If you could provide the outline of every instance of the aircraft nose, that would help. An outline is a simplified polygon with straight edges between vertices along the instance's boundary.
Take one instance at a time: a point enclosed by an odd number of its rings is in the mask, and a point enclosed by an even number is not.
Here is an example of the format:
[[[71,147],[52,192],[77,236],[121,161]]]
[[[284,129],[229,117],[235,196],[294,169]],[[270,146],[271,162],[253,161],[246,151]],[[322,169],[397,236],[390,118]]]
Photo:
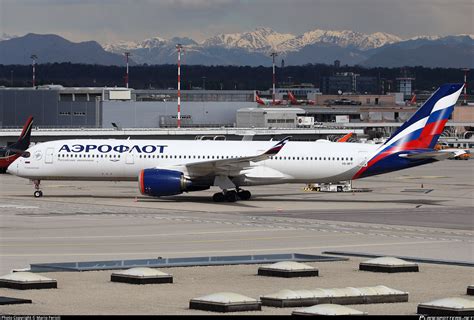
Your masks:
[[[19,170],[18,166],[18,162],[16,161],[14,162],[10,165],[8,167],[6,171],[8,173],[14,175],[18,175]]]

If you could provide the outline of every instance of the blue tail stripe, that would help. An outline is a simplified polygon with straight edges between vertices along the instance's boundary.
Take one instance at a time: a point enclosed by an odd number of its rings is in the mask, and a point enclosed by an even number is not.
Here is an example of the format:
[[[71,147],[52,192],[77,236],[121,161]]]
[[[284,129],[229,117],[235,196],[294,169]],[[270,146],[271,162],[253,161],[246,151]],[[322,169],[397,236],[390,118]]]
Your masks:
[[[427,122],[427,124],[435,122],[440,120],[449,119],[454,109],[454,105],[447,108],[443,109],[433,112],[430,116]]]

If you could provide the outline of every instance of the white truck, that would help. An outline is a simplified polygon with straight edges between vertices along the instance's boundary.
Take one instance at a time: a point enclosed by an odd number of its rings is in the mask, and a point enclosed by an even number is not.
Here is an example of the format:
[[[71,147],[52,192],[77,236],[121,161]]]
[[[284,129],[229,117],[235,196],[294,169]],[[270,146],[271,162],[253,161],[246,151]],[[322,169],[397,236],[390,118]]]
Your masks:
[[[334,183],[315,183],[309,184],[303,189],[306,191],[329,192],[348,192],[352,191],[352,181],[340,181],[342,182]]]

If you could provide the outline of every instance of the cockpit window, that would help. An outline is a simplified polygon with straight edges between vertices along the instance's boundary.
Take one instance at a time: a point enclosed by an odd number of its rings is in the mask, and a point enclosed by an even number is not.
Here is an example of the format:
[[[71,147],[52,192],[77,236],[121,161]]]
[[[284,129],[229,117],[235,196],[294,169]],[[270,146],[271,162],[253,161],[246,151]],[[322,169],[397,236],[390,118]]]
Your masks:
[[[24,152],[20,155],[24,158],[29,158],[31,154],[29,153],[31,152]]]

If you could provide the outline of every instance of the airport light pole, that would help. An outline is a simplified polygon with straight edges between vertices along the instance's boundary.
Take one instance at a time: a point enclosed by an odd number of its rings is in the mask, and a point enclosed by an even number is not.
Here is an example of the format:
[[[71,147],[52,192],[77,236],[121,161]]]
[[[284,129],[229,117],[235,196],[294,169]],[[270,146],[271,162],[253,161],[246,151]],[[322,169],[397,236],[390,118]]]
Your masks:
[[[275,105],[275,58],[278,54],[275,52],[273,52],[269,55],[272,56],[272,61],[273,79],[273,88],[272,95],[273,105]]]
[[[32,86],[35,87],[36,81],[35,72],[35,68],[37,56],[34,54],[30,57],[32,60]]]
[[[464,105],[467,105],[467,74],[469,71],[469,69],[467,68],[465,68],[461,70],[465,71],[464,72]]]
[[[177,109],[177,128],[180,128],[181,126],[181,114],[180,107],[181,103],[180,96],[180,79],[181,71],[180,73],[181,59],[181,49],[184,47],[180,44],[177,44],[176,47],[178,51],[178,67],[177,82],[178,80],[177,89],[177,104],[178,102]]]
[[[130,52],[125,52],[124,54],[126,58],[126,71],[125,80],[126,88],[129,88],[129,56],[131,55]]]

